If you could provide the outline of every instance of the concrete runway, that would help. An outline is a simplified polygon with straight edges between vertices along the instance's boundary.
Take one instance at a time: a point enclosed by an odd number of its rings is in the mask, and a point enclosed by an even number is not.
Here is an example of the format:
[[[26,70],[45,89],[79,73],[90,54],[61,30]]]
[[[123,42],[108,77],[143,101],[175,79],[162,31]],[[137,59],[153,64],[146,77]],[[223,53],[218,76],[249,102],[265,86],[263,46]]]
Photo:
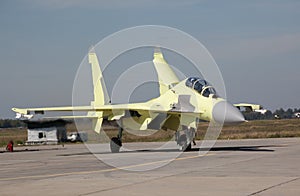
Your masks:
[[[200,141],[195,151],[179,154],[174,143],[158,148],[163,143],[132,143],[124,144],[125,149],[117,154],[109,154],[108,145],[101,144],[85,146],[80,144],[60,146],[47,146],[17,147],[15,153],[0,153],[0,195],[113,195],[226,195],[230,196],[235,195],[300,195],[300,138],[286,138],[282,139],[230,140],[226,141],[219,141],[208,153],[204,153],[206,149],[199,150]]]

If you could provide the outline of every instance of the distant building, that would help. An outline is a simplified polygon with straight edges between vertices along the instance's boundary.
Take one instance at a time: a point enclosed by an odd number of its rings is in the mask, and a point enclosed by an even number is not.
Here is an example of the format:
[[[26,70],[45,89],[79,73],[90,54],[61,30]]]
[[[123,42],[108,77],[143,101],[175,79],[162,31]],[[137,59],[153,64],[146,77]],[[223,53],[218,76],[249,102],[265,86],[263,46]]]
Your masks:
[[[27,140],[25,144],[27,145],[36,144],[56,144],[60,142],[64,142],[67,140],[66,127],[65,127],[69,122],[62,120],[55,120],[47,121],[44,120],[40,121],[24,121],[27,125],[28,136]]]

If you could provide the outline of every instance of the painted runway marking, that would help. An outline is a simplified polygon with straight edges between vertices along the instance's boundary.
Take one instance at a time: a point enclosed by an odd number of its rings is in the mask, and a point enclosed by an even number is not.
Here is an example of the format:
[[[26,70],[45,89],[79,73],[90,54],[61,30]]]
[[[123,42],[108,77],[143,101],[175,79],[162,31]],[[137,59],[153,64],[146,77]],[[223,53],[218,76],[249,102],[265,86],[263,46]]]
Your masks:
[[[62,173],[51,174],[39,175],[25,176],[6,178],[0,178],[0,181],[7,181],[13,180],[30,179],[39,178],[56,177],[72,175],[83,175],[97,173],[101,173],[117,171],[127,169],[138,167],[139,167],[161,163],[169,162],[174,161],[178,161],[192,159],[207,156],[211,156],[215,154],[207,154],[205,155],[197,155],[184,157],[180,157],[175,159],[169,159],[158,161],[151,162],[139,164],[132,165],[115,168],[106,169],[89,171],[70,172]]]

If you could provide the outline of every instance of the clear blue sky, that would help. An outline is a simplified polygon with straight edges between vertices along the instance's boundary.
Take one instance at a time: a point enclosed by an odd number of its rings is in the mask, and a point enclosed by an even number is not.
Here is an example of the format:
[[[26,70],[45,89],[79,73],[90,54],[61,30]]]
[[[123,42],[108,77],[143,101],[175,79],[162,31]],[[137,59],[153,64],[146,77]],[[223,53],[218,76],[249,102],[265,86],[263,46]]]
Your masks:
[[[63,105],[70,105],[72,101],[72,87],[77,68],[89,47],[110,34],[125,28],[140,25],[164,25],[177,28],[190,34],[203,43],[214,57],[223,75],[226,86],[228,100],[233,103],[244,102],[258,103],[272,110],[277,108],[300,107],[300,76],[300,1],[292,0],[255,0],[249,1],[183,0],[129,0],[125,1],[121,0],[100,1],[92,0],[64,0],[43,1],[35,0],[1,0],[0,5],[0,118],[12,118],[15,114],[10,111],[10,107],[29,107]]]

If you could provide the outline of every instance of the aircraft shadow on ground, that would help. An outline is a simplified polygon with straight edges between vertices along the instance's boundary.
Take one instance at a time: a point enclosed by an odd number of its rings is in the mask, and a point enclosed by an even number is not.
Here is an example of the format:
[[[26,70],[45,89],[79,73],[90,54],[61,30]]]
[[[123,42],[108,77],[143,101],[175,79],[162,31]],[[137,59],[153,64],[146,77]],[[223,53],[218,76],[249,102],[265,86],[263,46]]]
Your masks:
[[[183,153],[202,151],[213,151],[211,152],[220,151],[233,151],[252,152],[272,152],[276,151],[273,149],[269,149],[267,148],[276,147],[280,147],[282,146],[274,145],[261,145],[257,146],[238,146],[222,147],[202,148],[193,148],[189,151]],[[177,149],[143,149],[139,150],[135,150],[121,151],[119,153],[123,154],[129,153],[154,152],[179,152],[179,150]],[[105,154],[112,154],[114,153],[109,152],[84,152],[82,153],[63,154],[58,156],[69,156],[78,155]],[[117,153],[115,153],[114,154],[119,154]]]

